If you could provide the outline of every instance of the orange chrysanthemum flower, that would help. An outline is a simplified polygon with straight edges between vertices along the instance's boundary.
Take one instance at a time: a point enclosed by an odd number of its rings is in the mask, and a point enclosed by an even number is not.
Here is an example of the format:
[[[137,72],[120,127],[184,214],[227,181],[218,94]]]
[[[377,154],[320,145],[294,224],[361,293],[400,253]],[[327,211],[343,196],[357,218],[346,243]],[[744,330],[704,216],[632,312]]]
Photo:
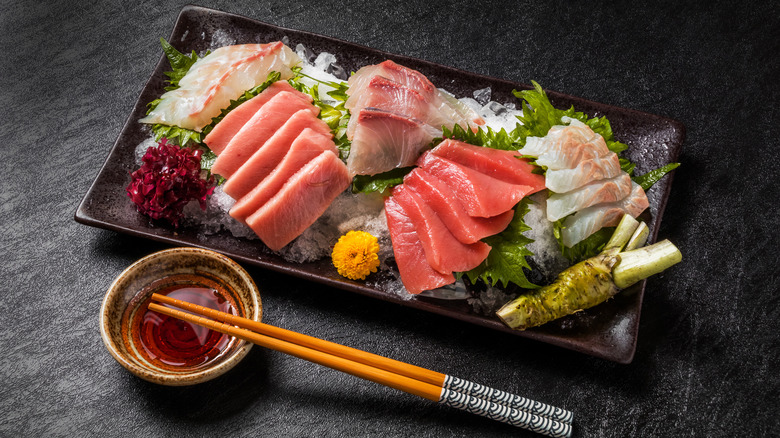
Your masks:
[[[332,256],[332,261],[339,274],[347,278],[354,280],[364,280],[371,272],[376,272],[380,262],[378,256],[379,247],[377,239],[369,233],[362,231],[349,231],[338,240],[333,249]]]

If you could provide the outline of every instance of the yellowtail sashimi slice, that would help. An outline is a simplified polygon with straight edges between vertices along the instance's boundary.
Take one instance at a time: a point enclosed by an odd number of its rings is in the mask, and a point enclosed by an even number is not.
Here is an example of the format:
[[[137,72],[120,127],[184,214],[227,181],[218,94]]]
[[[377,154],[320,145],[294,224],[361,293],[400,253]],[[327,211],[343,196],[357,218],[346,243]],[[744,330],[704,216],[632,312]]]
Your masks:
[[[413,165],[423,150],[436,136],[441,135],[440,131],[420,121],[396,113],[374,109],[363,109],[356,115],[351,116],[358,119],[357,126],[347,161],[347,167],[351,175],[372,175],[388,171],[398,167],[404,167]]]
[[[484,125],[485,121],[470,108],[450,95],[436,88],[431,81],[420,72],[398,64],[390,60],[377,64],[363,67],[353,74],[348,81],[349,88],[347,92],[350,97],[344,106],[351,111],[357,103],[357,99],[365,92],[371,81],[376,75],[398,83],[419,93],[439,114],[464,128],[474,128],[480,125]],[[402,111],[400,113],[409,116],[413,115]],[[442,126],[433,125],[438,128]]]
[[[365,108],[375,108],[404,115],[411,118],[417,119],[436,128],[440,128],[444,125],[451,130],[456,122],[445,116],[420,93],[395,81],[379,76],[373,76],[362,92],[349,100],[351,113],[356,113]],[[351,118],[347,128],[347,138],[353,138],[355,129],[358,123],[358,118]]]

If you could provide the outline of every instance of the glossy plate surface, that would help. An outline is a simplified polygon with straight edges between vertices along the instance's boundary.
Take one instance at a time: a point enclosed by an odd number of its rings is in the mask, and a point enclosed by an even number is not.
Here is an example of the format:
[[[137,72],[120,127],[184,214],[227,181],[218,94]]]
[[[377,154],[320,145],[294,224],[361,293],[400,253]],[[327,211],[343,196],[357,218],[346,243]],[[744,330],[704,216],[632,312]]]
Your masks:
[[[75,218],[80,223],[147,238],[175,245],[194,246],[218,251],[238,261],[263,267],[324,284],[555,345],[616,362],[629,363],[634,358],[645,282],[641,282],[601,305],[531,330],[516,332],[505,327],[497,318],[478,315],[465,301],[447,301],[421,297],[407,300],[357,281],[347,280],[337,275],[329,259],[303,264],[290,263],[268,251],[259,241],[235,238],[228,232],[205,236],[193,229],[181,228],[174,233],[172,229],[151,226],[135,209],[124,191],[135,168],[134,150],[150,133],[137,121],[145,115],[146,104],[162,94],[166,76],[162,73],[170,68],[164,54],[146,85],[101,170],[76,211]],[[263,43],[282,39],[293,49],[299,42],[315,53],[326,52],[335,54],[339,65],[348,72],[389,59],[422,72],[434,83],[459,96],[471,96],[474,90],[491,87],[493,100],[502,103],[518,103],[511,90],[532,88],[528,85],[487,77],[408,57],[391,54],[316,34],[282,28],[239,16],[205,8],[188,6],[182,10],[168,41],[181,52],[206,52],[215,38],[234,40],[238,43]],[[631,146],[625,156],[636,163],[639,174],[675,161],[680,153],[685,134],[683,125],[675,120],[548,91],[549,98],[555,107],[564,108],[571,106],[592,116],[606,115],[611,122],[616,139]],[[651,207],[647,219],[651,232],[651,241],[655,239],[672,182],[672,175],[668,175],[647,192]]]

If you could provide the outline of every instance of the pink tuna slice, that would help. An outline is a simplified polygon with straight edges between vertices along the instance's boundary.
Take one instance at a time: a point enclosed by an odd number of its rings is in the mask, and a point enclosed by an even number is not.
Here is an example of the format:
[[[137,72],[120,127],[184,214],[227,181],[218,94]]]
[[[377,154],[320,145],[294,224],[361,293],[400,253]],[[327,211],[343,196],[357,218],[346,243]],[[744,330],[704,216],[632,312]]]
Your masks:
[[[248,193],[273,171],[286,155],[294,141],[304,129],[310,128],[323,135],[330,136],[331,132],[326,123],[315,116],[308,110],[304,109],[295,113],[249,158],[239,167],[227,181],[224,186],[225,193],[238,200]]]
[[[296,112],[302,110],[310,110],[315,117],[319,112],[318,108],[305,101],[292,92],[280,92],[269,100],[238,132],[231,140],[216,160],[211,171],[228,179],[256,151]]]
[[[355,131],[347,164],[348,169],[351,175],[372,175],[391,170],[397,167],[413,166],[422,151],[441,132],[418,120],[394,113],[375,109],[362,109],[358,115],[352,115],[358,119],[358,125]]]
[[[402,184],[393,188],[392,195],[405,211],[414,225],[425,252],[426,259],[433,269],[444,274],[469,271],[477,266],[487,257],[491,247],[483,242],[479,241],[471,244],[465,244],[457,240],[429,205],[409,188]]]
[[[510,210],[495,217],[485,218],[469,216],[464,207],[457,199],[456,194],[443,182],[423,169],[418,167],[405,177],[403,185],[412,190],[428,204],[457,239],[464,244],[470,244],[476,242],[485,237],[497,234],[503,231],[513,219],[514,211]]]
[[[322,215],[335,198],[349,186],[351,181],[343,162],[332,151],[324,151],[308,163],[287,181],[280,191],[257,211],[246,218],[246,223],[271,250],[278,251],[301,234]]]
[[[386,197],[385,202],[385,211],[388,227],[391,237],[394,255],[404,287],[412,294],[418,294],[424,291],[438,288],[454,282],[455,278],[451,273],[443,274],[433,269],[427,262],[423,247],[414,225],[408,215],[393,197]]]
[[[545,188],[545,176],[532,173],[535,167],[526,160],[518,158],[519,154],[515,151],[507,151],[477,146],[451,139],[446,139],[430,152],[434,154],[492,177],[509,183],[529,186],[533,189],[529,194],[534,193]]]
[[[418,165],[448,185],[456,195],[470,216],[483,217],[487,218],[499,215],[511,209],[524,197],[533,190],[530,186],[507,183],[428,152],[426,151],[418,161]]]
[[[244,126],[261,107],[277,94],[283,91],[292,92],[308,102],[312,103],[312,98],[306,94],[297,91],[286,81],[280,80],[272,84],[258,95],[236,107],[223,118],[211,131],[205,138],[204,142],[215,154],[219,155],[225,148],[238,131]]]
[[[439,129],[443,124],[452,130],[455,122],[444,115],[418,92],[397,82],[378,76],[373,76],[361,94],[355,98],[348,99],[347,103],[352,103],[349,108],[352,113],[356,113],[365,108],[375,108],[407,116],[421,121]],[[347,137],[352,139],[358,123],[358,117],[350,119],[347,129]]]
[[[310,161],[324,151],[329,151],[338,156],[336,147],[329,134],[327,135],[310,128],[306,128],[295,139],[284,157],[268,176],[234,204],[229,213],[233,217],[242,222],[251,214],[260,208],[277,193],[291,177]],[[264,150],[268,146],[264,146],[258,153]],[[238,175],[238,171],[234,176]]]

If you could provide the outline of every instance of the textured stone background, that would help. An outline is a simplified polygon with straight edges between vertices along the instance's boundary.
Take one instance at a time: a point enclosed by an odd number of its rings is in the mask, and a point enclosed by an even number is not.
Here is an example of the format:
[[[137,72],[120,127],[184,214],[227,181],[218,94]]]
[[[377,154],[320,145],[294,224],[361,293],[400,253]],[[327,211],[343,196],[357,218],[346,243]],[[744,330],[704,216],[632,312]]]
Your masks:
[[[575,436],[766,436],[780,434],[777,412],[780,311],[778,276],[778,107],[780,103],[780,8],[760,2],[652,2],[652,6],[630,2],[413,2],[324,0],[319,2],[211,1],[200,4],[290,28],[314,32],[495,77],[528,83],[532,78],[552,90],[677,119],[686,125],[687,137],[659,236],[678,243],[686,261],[648,282],[634,363],[620,365],[257,269],[249,269],[264,291],[265,320],[575,410]],[[106,286],[131,262],[165,246],[75,223],[72,214],[100,168],[160,53],[158,37],[168,36],[184,2],[5,2],[0,15],[0,152],[0,215],[3,226],[0,274],[0,435],[51,436],[532,436],[511,427],[456,411],[258,347],[235,370],[215,381],[192,388],[162,388],[132,377],[107,354],[98,334],[98,311]]]

